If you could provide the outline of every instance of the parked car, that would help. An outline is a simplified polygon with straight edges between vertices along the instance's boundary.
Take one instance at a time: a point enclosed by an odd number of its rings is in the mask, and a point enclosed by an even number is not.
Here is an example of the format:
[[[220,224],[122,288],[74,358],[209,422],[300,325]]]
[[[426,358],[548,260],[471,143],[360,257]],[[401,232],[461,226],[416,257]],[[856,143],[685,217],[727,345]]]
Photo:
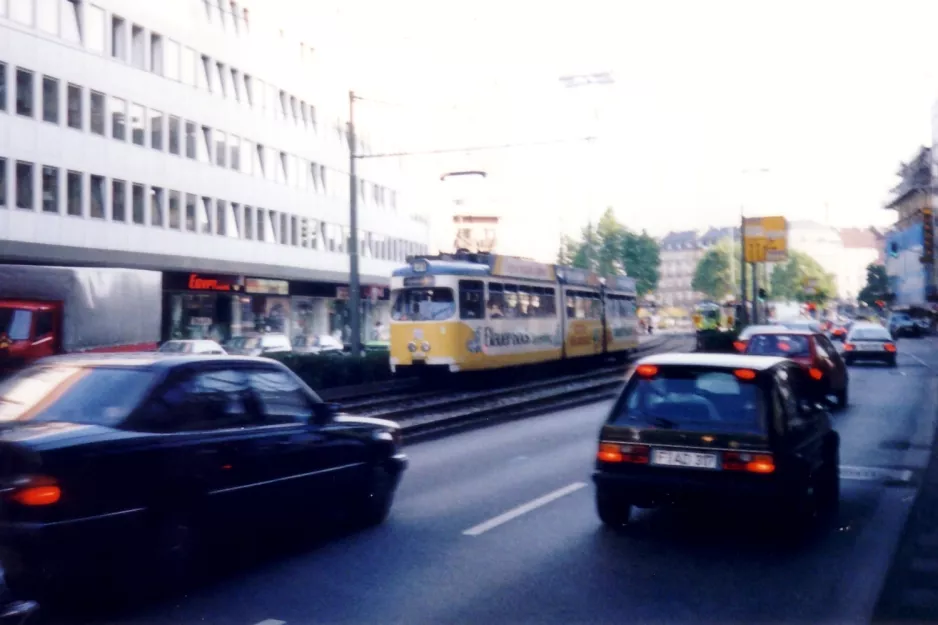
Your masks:
[[[0,481],[2,485],[0,564],[17,563],[9,572],[13,589],[49,586],[49,579],[68,573],[82,574],[91,564],[142,558],[167,569],[170,577],[185,574],[201,537],[244,525],[272,527],[326,511],[346,510],[357,523],[378,524],[388,516],[397,485],[407,465],[399,427],[393,422],[342,415],[336,405],[325,403],[288,368],[270,358],[216,357],[151,354],[65,356],[44,360],[0,384]]]
[[[158,351],[162,353],[192,354],[211,355],[226,355],[227,353],[220,344],[212,340],[170,340],[160,346]]]
[[[268,333],[264,334],[252,334],[233,338],[224,345],[228,353],[233,355],[256,356],[287,353],[292,351],[292,346],[287,336],[281,333]]]
[[[661,354],[639,360],[600,431],[594,474],[597,513],[603,523],[616,529],[629,523],[633,507],[652,507],[670,503],[693,503],[708,506],[730,501],[743,504],[762,521],[781,519],[785,530],[810,528],[818,518],[835,519],[839,500],[839,436],[833,428],[826,404],[820,401],[824,389],[793,361],[778,357],[704,354]]]
[[[751,355],[775,356],[789,358],[801,365],[809,376],[823,385],[828,395],[835,396],[837,408],[844,409],[848,403],[849,379],[846,365],[838,351],[824,333],[807,330],[794,330],[786,328],[779,328],[774,330],[753,335],[750,339],[745,353]]]
[[[308,354],[343,353],[344,349],[343,343],[334,337],[329,335],[298,335],[293,338],[292,348],[295,353]]]

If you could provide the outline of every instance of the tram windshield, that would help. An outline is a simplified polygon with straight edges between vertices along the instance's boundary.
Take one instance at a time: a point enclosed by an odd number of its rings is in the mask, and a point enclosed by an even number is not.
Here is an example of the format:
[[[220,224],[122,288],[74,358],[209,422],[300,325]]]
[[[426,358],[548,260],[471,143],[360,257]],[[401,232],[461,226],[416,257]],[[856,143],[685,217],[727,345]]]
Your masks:
[[[392,297],[393,301],[392,314],[392,319],[396,321],[437,321],[449,319],[455,314],[456,308],[453,289],[449,288],[406,288],[393,291]]]

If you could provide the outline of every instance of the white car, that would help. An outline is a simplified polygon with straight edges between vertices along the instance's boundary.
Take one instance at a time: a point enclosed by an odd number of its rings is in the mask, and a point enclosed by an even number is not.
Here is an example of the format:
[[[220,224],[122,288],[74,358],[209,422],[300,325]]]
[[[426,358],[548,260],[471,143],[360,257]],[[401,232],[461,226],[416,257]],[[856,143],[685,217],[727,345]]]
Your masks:
[[[171,353],[209,355],[215,354],[220,355],[226,355],[227,353],[222,346],[212,340],[169,340],[160,347],[159,352],[164,353]]]
[[[897,346],[891,334],[886,328],[874,323],[855,323],[851,328],[845,339],[843,357],[845,364],[849,365],[858,360],[876,360],[881,361],[892,367],[897,366]]]

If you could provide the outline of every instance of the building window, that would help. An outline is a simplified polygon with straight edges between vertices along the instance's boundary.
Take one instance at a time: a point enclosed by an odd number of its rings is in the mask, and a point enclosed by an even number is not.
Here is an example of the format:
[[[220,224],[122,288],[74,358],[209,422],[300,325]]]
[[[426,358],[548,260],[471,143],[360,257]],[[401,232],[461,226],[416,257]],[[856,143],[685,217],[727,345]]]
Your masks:
[[[230,71],[231,75],[231,79],[232,91],[235,100],[239,102],[241,101],[241,88],[240,90],[241,82],[239,71],[231,67]]]
[[[7,208],[6,184],[7,180],[7,159],[0,157],[0,208]]]
[[[37,24],[40,30],[58,37],[59,33],[59,0],[37,0],[36,8],[37,14]]]
[[[117,140],[126,141],[126,104],[125,100],[115,97],[111,98],[112,137]]]
[[[4,112],[7,110],[7,106],[6,102],[7,98],[7,64],[0,61],[0,112]]]
[[[125,61],[127,60],[127,25],[124,19],[116,15],[112,15],[111,22],[111,57]]]
[[[225,167],[227,158],[226,141],[226,135],[224,132],[216,130],[215,135],[216,142],[215,149],[215,154],[216,164],[220,167]]]
[[[196,232],[196,222],[197,200],[197,195],[186,193],[185,222],[185,232]]]
[[[84,37],[86,46],[90,51],[101,54],[104,54],[106,47],[106,16],[104,10],[94,5],[86,5],[85,10],[85,20],[86,36]]]
[[[226,74],[224,66],[221,62],[216,62],[215,64],[217,75],[217,80],[222,97],[227,97],[228,93],[228,86],[226,78]]]
[[[144,204],[145,198],[144,194],[145,190],[143,185],[134,183],[132,187],[132,219],[134,224],[145,224],[145,206]]]
[[[180,74],[183,83],[195,87],[196,83],[195,50],[187,47],[182,49],[182,70]]]
[[[33,72],[18,67],[16,74],[16,100],[17,114],[22,116],[33,117],[34,111],[34,105],[33,88],[34,76]]]
[[[215,234],[222,236],[227,235],[227,228],[226,230],[227,222],[226,217],[227,205],[225,201],[221,200],[217,200],[216,207]]]
[[[202,196],[202,209],[198,216],[198,232],[205,234],[212,234],[212,229],[211,215],[212,211],[212,199],[208,197]]]
[[[163,189],[158,187],[151,187],[150,191],[151,203],[151,223],[153,226],[164,227],[163,214]]]
[[[131,104],[131,114],[132,142],[137,145],[144,146],[145,144],[145,115],[143,106],[138,104]]]
[[[164,75],[164,60],[163,39],[161,35],[157,33],[151,33],[150,38],[150,71],[161,76]]]
[[[90,215],[92,218],[105,219],[105,177],[98,175],[90,175]]]
[[[12,20],[29,26],[33,26],[33,0],[9,0],[9,15]]]
[[[159,111],[150,108],[149,112],[150,118],[149,117],[151,139],[150,143],[152,148],[163,152],[164,146],[163,119],[163,114]]]
[[[131,28],[131,62],[132,66],[138,69],[146,69],[146,36],[144,27],[134,24]]]
[[[82,87],[72,84],[67,84],[67,125],[72,128],[81,130],[83,126],[82,119],[82,107],[83,91]]]
[[[277,175],[276,180],[279,183],[286,183],[287,181],[288,161],[286,152],[279,152],[278,166],[276,170]]]
[[[43,77],[42,97],[43,121],[57,124],[59,120],[59,80],[48,76]]]
[[[111,190],[112,220],[118,222],[126,222],[126,181],[114,179],[111,185]]]
[[[166,43],[164,65],[165,63],[165,77],[174,80],[180,80],[180,43],[168,39]]]
[[[169,192],[168,208],[169,218],[169,228],[179,230],[181,223],[181,195],[179,191],[173,190]]]
[[[63,39],[71,43],[80,44],[82,40],[80,13],[81,0],[66,0],[62,5],[62,31],[61,35]]]
[[[244,85],[245,99],[248,104],[253,107],[255,103],[253,91],[254,87],[252,77],[248,74],[243,74],[243,81]]]
[[[180,144],[181,120],[179,117],[171,116],[169,118],[169,152],[176,155],[180,155]]]
[[[73,216],[83,216],[82,205],[82,173],[68,170],[67,175],[67,183],[66,187],[67,199],[67,214]]]
[[[90,128],[92,133],[103,136],[106,134],[105,123],[106,113],[105,96],[103,93],[92,91],[90,94]]]
[[[42,166],[42,212],[59,213],[59,169],[55,167]]]
[[[240,171],[240,140],[238,136],[230,134],[228,143],[229,153],[229,165],[232,170]]]
[[[185,130],[186,134],[185,138],[186,144],[186,156],[191,159],[195,160],[197,157],[197,148],[196,125],[194,122],[186,121],[185,126]]]
[[[212,131],[211,127],[205,126],[201,126],[202,134],[202,141],[198,141],[198,162],[211,163]]]
[[[212,81],[213,66],[210,58],[205,55],[201,55],[201,61],[202,69],[201,76],[202,84],[209,92],[213,92],[213,79]]]
[[[256,154],[252,143],[243,137],[240,142],[240,154],[239,159],[240,171],[248,175],[252,174],[252,165],[253,159],[252,155]]]
[[[31,162],[16,161],[15,183],[16,205],[18,209],[33,210],[33,174],[34,166]]]
[[[252,206],[244,206],[243,209],[244,210],[243,225],[244,238],[249,240],[253,238],[254,224],[254,216],[255,212]]]

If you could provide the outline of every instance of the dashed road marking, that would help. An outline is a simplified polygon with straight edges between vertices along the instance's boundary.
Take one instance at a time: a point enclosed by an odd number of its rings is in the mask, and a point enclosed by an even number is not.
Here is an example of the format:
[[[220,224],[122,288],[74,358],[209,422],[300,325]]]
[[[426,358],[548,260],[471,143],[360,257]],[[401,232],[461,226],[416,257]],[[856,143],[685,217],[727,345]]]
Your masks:
[[[917,356],[913,354],[906,352],[902,352],[902,356],[903,355],[907,356],[913,359],[928,369],[933,370],[933,367]]]
[[[464,531],[462,535],[471,536],[477,536],[547,504],[587,486],[585,482],[575,482],[517,507]]]
[[[907,482],[911,481],[913,474],[912,470],[902,469],[894,469],[871,467],[861,467],[842,465],[839,468],[840,479],[868,481],[890,481]]]

